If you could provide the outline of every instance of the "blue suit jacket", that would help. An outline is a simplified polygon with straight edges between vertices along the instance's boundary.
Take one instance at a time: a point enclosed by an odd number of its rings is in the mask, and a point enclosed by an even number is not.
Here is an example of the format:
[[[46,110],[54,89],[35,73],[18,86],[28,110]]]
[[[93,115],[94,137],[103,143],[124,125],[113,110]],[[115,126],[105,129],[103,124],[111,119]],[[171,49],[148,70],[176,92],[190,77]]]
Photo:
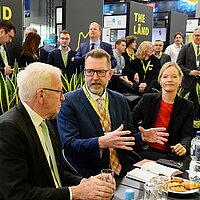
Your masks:
[[[61,69],[62,70],[62,74],[66,74],[69,79],[70,79],[73,73],[75,73],[76,69],[75,63],[74,59],[76,54],[76,51],[72,50],[71,49],[68,53],[68,56],[67,65],[65,66],[62,58],[61,51],[60,49],[57,49],[53,50],[53,51],[49,53],[48,58],[48,63],[52,65]]]
[[[91,105],[84,93],[82,88],[78,90],[65,94],[65,99],[62,103],[60,112],[57,117],[57,122],[60,138],[61,138],[62,146],[65,150],[65,154],[69,160],[72,164],[82,176],[87,177],[100,173],[101,169],[109,167],[109,149],[104,149],[101,159],[98,142],[98,137],[103,136],[104,134],[100,122],[99,118],[97,114]],[[109,106],[109,110],[111,122],[111,131],[116,130],[122,123],[124,126],[124,130],[129,130],[133,132],[135,131],[133,127],[130,112],[128,105],[124,96],[116,92],[108,90]],[[128,155],[130,152],[125,150],[117,149],[118,154],[120,162],[122,166],[122,173],[123,175],[128,171],[132,169],[134,160],[130,160]],[[136,144],[134,148],[137,149],[141,148],[140,135],[141,134],[135,133]]]
[[[85,59],[85,55],[90,51],[90,42],[88,41],[84,43],[81,43],[76,55],[75,59],[76,59],[78,65],[80,65],[84,66]],[[110,44],[100,41],[100,48],[106,51],[111,57],[111,64],[112,68],[115,68],[117,63],[115,58],[114,57],[112,47]]]

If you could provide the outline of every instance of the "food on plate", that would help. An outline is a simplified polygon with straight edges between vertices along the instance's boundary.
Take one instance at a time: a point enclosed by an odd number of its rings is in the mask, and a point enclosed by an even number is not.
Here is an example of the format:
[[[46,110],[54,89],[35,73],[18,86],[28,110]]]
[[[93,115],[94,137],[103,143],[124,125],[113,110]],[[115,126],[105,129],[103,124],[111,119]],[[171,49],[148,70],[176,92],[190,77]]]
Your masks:
[[[168,182],[168,188],[172,190],[172,191],[179,192],[187,192],[187,191],[200,188],[200,183],[198,183],[187,180],[177,177],[174,177],[173,179]]]

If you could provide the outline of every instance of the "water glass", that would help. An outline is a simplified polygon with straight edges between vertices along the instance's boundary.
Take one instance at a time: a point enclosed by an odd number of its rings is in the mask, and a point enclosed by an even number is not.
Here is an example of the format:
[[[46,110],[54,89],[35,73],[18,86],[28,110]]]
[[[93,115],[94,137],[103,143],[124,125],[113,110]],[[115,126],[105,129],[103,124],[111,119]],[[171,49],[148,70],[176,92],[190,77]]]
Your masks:
[[[144,198],[142,199],[147,200],[156,200],[158,192],[157,187],[157,185],[151,182],[146,182],[144,185]]]
[[[161,175],[159,176],[154,177],[149,181],[152,183],[156,185],[157,190],[157,194],[156,199],[161,200],[167,200],[168,196],[168,182],[169,180],[167,176],[162,175],[161,177]]]
[[[114,181],[114,172],[110,169],[102,169],[101,172],[101,180],[111,183],[115,182]]]

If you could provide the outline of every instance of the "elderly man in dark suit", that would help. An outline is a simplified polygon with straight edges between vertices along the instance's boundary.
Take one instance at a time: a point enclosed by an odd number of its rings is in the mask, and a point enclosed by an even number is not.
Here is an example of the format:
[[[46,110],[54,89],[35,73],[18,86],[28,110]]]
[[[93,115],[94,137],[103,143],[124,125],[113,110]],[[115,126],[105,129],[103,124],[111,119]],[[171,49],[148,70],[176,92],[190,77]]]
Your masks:
[[[52,65],[61,69],[62,70],[62,74],[66,74],[68,79],[70,79],[72,75],[72,74],[76,72],[75,61],[74,63],[75,59],[76,51],[72,50],[69,46],[70,42],[70,33],[66,30],[62,30],[60,33],[60,35],[59,40],[60,44],[59,48],[57,48],[49,53],[48,58],[48,63]]]
[[[59,112],[61,101],[65,100],[62,92],[61,73],[59,69],[47,64],[35,62],[31,64],[18,74],[17,79],[19,90],[19,95],[21,100],[19,104],[0,117],[0,192],[4,200],[49,200],[92,199],[111,199],[115,188],[114,184],[102,181],[97,177],[92,177],[89,179],[82,179],[82,177],[76,176],[66,170],[65,177],[62,167],[60,150],[59,149],[59,143],[51,126],[46,120]]]
[[[80,46],[78,50],[75,58],[77,62],[77,64],[83,67],[84,67],[85,57],[85,56],[90,50],[98,48],[104,49],[111,57],[111,64],[112,68],[115,68],[117,64],[115,57],[114,57],[112,48],[111,44],[109,44],[100,40],[101,35],[102,31],[102,30],[101,26],[97,23],[96,22],[92,22],[89,26],[89,35],[90,41],[85,42],[80,44]]]
[[[184,74],[183,80],[182,82],[182,86],[184,90],[183,92],[183,96],[188,93],[190,93],[188,98],[194,102],[194,118],[196,118],[200,119],[200,108],[198,99],[199,99],[198,95],[196,91],[196,84],[199,83],[200,85],[200,49],[199,51],[200,43],[200,26],[198,26],[194,31],[192,35],[192,37],[193,41],[183,46],[180,51],[177,59],[177,63],[181,68]]]
[[[12,74],[13,70],[10,66],[10,61],[7,50],[5,45],[8,43],[12,42],[12,40],[16,33],[16,29],[12,22],[4,20],[0,22],[0,71],[1,71],[3,75],[8,75]]]
[[[110,167],[115,173],[116,177],[125,175],[127,171],[131,170],[135,161],[133,157],[129,158],[130,151],[140,149],[144,146],[146,146],[144,142],[157,142],[163,144],[163,141],[167,141],[167,139],[163,137],[169,135],[167,133],[163,133],[163,128],[144,130],[141,126],[140,130],[143,133],[135,133],[132,123],[129,107],[124,96],[116,92],[106,89],[108,83],[114,71],[111,67],[110,55],[102,49],[95,49],[86,54],[85,68],[84,72],[85,76],[85,83],[84,87],[78,90],[65,94],[65,99],[62,103],[60,112],[57,117],[58,128],[63,147],[66,155],[74,166],[82,176],[87,177],[98,174],[102,169]]]

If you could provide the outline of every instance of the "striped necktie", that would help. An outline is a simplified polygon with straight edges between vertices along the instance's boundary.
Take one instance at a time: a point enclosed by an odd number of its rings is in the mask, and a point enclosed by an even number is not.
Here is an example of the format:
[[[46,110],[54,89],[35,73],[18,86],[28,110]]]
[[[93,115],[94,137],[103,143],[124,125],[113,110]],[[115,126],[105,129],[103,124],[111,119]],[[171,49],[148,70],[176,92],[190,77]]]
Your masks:
[[[100,98],[97,99],[98,106],[98,110],[100,115],[102,119],[100,120],[102,127],[104,131],[111,131],[111,126],[110,121],[108,117],[107,115],[106,117],[105,103],[104,99]],[[120,172],[122,167],[121,166],[120,162],[119,161],[118,155],[115,149],[113,148],[109,148],[110,154],[110,164],[111,168],[114,172],[115,174],[119,175]]]
[[[56,182],[55,185],[56,183],[56,188],[58,188],[62,187],[57,166],[54,152],[53,148],[49,134],[48,128],[45,122],[43,120],[40,125],[41,125],[42,129],[42,131],[44,138],[46,147],[49,154],[50,160],[50,165],[52,170],[54,174],[54,181]]]

